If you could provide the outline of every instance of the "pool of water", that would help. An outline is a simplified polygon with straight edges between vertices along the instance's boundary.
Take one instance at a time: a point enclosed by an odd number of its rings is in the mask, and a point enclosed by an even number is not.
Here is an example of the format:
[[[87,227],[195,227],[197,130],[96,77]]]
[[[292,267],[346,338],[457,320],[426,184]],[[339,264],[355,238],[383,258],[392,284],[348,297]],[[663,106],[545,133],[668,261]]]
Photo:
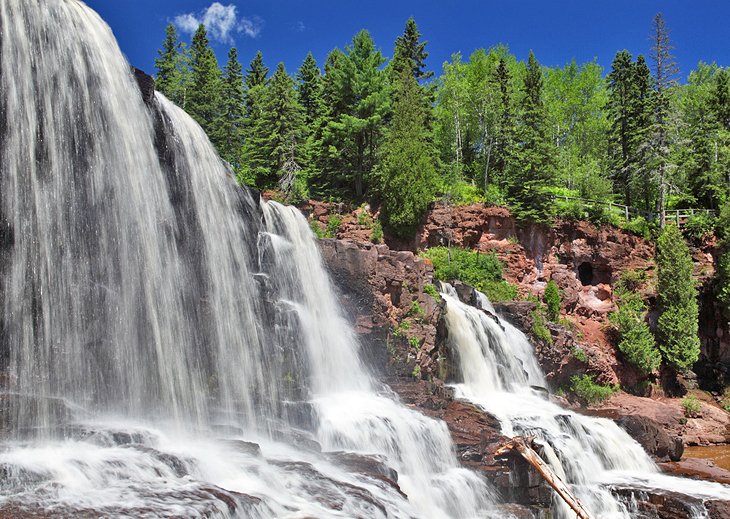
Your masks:
[[[697,458],[710,460],[723,469],[730,470],[730,445],[725,445],[721,446],[708,446],[686,447],[684,451],[683,458]]]

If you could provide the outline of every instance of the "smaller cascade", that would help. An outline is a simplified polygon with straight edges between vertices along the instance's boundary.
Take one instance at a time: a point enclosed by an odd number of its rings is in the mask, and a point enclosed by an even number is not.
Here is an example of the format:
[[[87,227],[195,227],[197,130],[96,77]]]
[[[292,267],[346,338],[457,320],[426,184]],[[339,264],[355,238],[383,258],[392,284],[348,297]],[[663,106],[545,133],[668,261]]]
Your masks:
[[[546,399],[544,392],[537,389],[545,386],[545,379],[526,336],[505,320],[496,318],[493,307],[484,294],[476,292],[476,307],[463,303],[451,285],[443,285],[441,293],[446,303],[445,320],[448,332],[448,345],[457,360],[462,379],[454,385],[457,397],[473,402],[498,418],[505,436],[523,436],[535,438],[535,443],[541,446],[543,459],[559,477],[568,484],[586,508],[594,517],[631,519],[632,504],[617,497],[609,490],[613,487],[626,487],[646,490],[661,489],[703,499],[730,499],[730,488],[720,484],[663,476],[641,446],[611,420],[580,415],[560,407]],[[553,509],[558,517],[567,519],[576,516],[560,499],[554,499]]]

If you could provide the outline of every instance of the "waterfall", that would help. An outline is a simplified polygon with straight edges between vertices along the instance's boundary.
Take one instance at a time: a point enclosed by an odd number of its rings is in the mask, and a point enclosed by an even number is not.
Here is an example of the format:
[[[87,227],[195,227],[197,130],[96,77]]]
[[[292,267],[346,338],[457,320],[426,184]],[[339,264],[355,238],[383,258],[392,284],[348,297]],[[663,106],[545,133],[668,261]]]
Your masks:
[[[0,7],[0,361],[2,376],[0,426],[4,433],[0,455],[0,513],[132,517],[455,517],[492,517],[496,496],[479,475],[459,467],[446,425],[410,410],[373,378],[360,358],[357,340],[340,312],[315,242],[302,215],[238,187],[198,124],[158,93],[145,101],[107,25],[79,0],[2,0]]]
[[[632,518],[630,506],[610,493],[610,485],[634,487],[640,489],[663,489],[703,498],[730,499],[730,488],[719,484],[683,479],[662,475],[640,445],[611,420],[584,416],[562,408],[546,399],[543,391],[536,390],[534,386],[545,387],[545,380],[530,344],[525,335],[504,319],[497,318],[493,307],[484,294],[477,293],[477,307],[461,302],[454,288],[444,284],[441,294],[446,303],[445,320],[448,332],[448,343],[457,360],[462,380],[454,385],[457,396],[475,403],[498,418],[505,436],[532,436],[543,451],[542,456],[560,478],[568,483],[585,506],[596,518]],[[576,515],[556,496],[553,507],[558,517],[568,519]]]

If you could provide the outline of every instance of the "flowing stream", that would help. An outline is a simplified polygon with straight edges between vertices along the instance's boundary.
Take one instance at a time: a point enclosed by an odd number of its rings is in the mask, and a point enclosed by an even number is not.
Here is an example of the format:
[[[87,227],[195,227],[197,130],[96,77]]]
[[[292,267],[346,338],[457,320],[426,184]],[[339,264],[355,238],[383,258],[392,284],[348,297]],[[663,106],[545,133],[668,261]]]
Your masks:
[[[455,387],[457,396],[476,403],[499,419],[505,436],[523,435],[535,438],[542,449],[541,455],[559,477],[569,484],[586,508],[595,516],[603,519],[620,518],[630,519],[634,511],[632,503],[615,497],[609,490],[612,485],[633,487],[639,489],[663,489],[704,499],[730,499],[730,488],[720,484],[683,479],[662,475],[640,445],[611,420],[580,415],[562,408],[546,399],[544,392],[537,389],[546,387],[544,376],[537,362],[531,345],[525,335],[505,320],[497,317],[494,308],[484,295],[476,291],[477,306],[467,305],[460,300],[455,289],[445,284],[441,291],[447,307],[445,319],[448,331],[449,346],[456,356],[462,379]],[[576,516],[558,497],[553,499],[553,508],[558,516],[567,519]],[[706,517],[704,510],[696,510],[696,518]]]
[[[108,26],[91,10],[78,0],[3,0],[0,4],[0,354],[3,390],[0,394],[0,511],[64,517],[282,517],[453,518],[493,517],[496,497],[479,475],[459,467],[446,425],[406,408],[370,375],[360,359],[355,335],[341,315],[314,240],[302,215],[238,187],[197,123],[158,93],[145,102]]]

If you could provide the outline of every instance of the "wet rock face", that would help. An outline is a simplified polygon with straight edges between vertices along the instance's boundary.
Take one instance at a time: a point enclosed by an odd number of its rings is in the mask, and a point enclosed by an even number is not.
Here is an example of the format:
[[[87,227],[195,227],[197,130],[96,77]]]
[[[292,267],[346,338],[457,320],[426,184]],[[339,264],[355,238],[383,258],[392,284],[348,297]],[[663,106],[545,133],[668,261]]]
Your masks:
[[[681,438],[677,437],[672,437],[663,429],[659,423],[645,416],[625,416],[617,420],[617,424],[621,427],[644,448],[644,450],[658,461],[679,461],[684,450],[684,446]]]
[[[345,313],[354,325],[361,341],[366,359],[378,373],[393,376],[424,378],[437,375],[438,368],[437,363],[436,326],[442,311],[438,302],[424,292],[424,287],[432,282],[433,270],[431,264],[407,251],[392,251],[387,246],[328,239],[319,241],[323,257],[338,291]]]

